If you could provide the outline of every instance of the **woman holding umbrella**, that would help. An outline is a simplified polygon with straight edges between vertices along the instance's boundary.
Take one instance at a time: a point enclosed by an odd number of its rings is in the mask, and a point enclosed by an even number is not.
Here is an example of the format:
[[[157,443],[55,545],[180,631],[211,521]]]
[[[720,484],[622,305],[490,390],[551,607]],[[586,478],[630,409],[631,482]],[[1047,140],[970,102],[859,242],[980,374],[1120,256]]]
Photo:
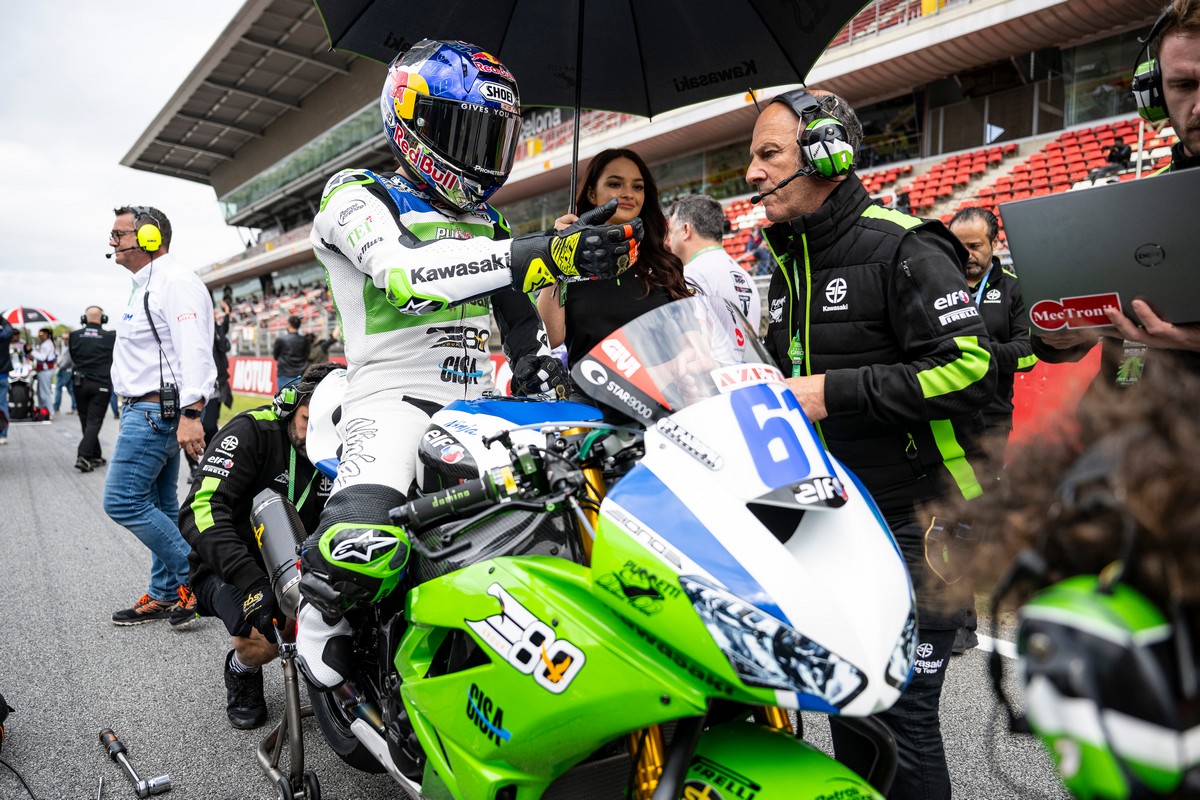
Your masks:
[[[648,311],[691,294],[684,280],[683,263],[664,246],[666,223],[653,176],[640,156],[630,149],[608,149],[596,155],[591,161],[576,203],[580,215],[616,199],[618,206],[607,224],[623,224],[639,216],[642,220],[646,234],[638,247],[638,261],[628,272],[614,280],[551,286],[542,290],[538,299],[538,308],[553,347],[566,343],[568,364],[572,365],[608,334]],[[567,214],[556,220],[556,228],[561,229],[575,222],[577,215]]]

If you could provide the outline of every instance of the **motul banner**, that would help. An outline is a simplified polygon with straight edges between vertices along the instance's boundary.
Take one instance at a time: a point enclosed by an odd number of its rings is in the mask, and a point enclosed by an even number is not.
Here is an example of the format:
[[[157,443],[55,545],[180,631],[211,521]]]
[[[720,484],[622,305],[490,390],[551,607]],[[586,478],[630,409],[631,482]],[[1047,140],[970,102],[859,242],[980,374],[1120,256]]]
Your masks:
[[[276,363],[273,358],[261,357],[230,357],[229,364],[230,389],[233,393],[269,397],[275,395]]]

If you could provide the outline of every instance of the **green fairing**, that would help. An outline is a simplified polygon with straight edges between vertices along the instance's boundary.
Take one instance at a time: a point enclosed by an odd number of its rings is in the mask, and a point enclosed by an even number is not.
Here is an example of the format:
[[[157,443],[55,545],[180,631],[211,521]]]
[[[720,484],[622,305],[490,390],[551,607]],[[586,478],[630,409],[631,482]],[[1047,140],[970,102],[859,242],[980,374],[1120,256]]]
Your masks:
[[[732,722],[716,726],[705,733],[691,761],[680,800],[826,800],[883,800],[883,796],[853,772],[810,745],[783,732],[740,722]]]

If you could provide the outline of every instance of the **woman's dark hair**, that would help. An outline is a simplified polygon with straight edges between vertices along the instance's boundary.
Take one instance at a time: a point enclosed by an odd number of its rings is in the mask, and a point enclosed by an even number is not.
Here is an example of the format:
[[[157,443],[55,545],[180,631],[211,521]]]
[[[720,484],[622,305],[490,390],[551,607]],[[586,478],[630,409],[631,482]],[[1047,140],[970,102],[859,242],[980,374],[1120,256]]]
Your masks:
[[[638,248],[638,259],[633,270],[645,286],[647,294],[654,287],[663,288],[673,300],[685,298],[691,294],[685,282],[682,261],[665,247],[666,220],[660,203],[657,186],[650,170],[640,156],[632,150],[621,148],[603,150],[592,158],[577,196],[577,213],[581,215],[597,206],[588,198],[589,190],[595,190],[606,165],[619,158],[627,158],[636,165],[644,182],[644,203],[639,215],[644,225],[644,237]]]

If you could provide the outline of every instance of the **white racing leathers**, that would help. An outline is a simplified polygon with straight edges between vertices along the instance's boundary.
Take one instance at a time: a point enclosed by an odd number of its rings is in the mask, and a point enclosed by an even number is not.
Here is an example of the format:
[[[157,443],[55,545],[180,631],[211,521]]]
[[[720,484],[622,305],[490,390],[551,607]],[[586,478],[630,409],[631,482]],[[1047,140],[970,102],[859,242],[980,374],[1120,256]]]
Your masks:
[[[407,493],[414,476],[416,447],[432,412],[456,399],[474,399],[493,387],[489,354],[489,306],[495,310],[505,355],[512,363],[525,354],[550,354],[545,331],[528,296],[512,288],[509,231],[503,216],[489,206],[463,213],[449,207],[399,174],[347,170],[328,181],[311,234],[313,249],[325,269],[341,326],[348,367],[348,387],[338,428],[343,445],[333,495],[353,485],[374,484]]]

